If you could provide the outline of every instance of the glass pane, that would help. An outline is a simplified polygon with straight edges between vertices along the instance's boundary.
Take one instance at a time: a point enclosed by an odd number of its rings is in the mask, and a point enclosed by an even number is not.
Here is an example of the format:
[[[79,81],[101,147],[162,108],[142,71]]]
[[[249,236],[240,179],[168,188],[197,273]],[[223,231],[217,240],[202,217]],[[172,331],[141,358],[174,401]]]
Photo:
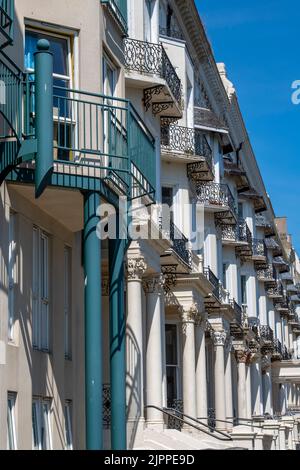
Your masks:
[[[32,408],[32,425],[33,445],[33,449],[38,450],[39,448],[39,441],[38,422],[38,411],[37,407],[38,407],[37,403],[33,403]]]
[[[49,418],[49,404],[47,403],[43,403],[42,406],[42,449],[45,450],[49,450],[50,448],[50,439]]]
[[[73,449],[72,436],[71,417],[71,403],[70,405],[69,403],[65,405],[65,423],[66,443],[66,447],[68,450],[72,450]]]
[[[14,408],[14,401],[12,398],[8,398],[7,419],[7,434],[8,446],[8,450],[14,450],[15,448],[14,435],[14,420],[13,416]]]
[[[177,369],[178,368],[174,367],[167,366],[167,396],[168,406],[172,406],[172,403],[178,398],[177,395]]]
[[[177,329],[176,325],[166,325],[165,329],[166,339],[166,361],[167,365],[177,365]]]
[[[54,60],[54,73],[60,75],[69,76],[68,63],[68,47],[66,39],[60,38],[38,32],[26,31],[25,38],[25,69],[34,69],[34,54],[36,50],[37,43],[39,39],[47,39],[50,43],[50,50],[53,54]]]

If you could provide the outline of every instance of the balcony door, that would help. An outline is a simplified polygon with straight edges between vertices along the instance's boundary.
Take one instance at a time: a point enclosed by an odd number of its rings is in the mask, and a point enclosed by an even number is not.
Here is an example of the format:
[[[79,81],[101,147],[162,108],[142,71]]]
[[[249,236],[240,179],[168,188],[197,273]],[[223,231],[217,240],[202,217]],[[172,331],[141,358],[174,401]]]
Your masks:
[[[144,40],[148,42],[154,42],[154,40],[152,32],[153,10],[154,6],[154,0],[145,0],[144,17]]]
[[[165,328],[166,360],[167,389],[167,403],[168,407],[175,407],[179,398],[179,370],[178,337],[178,328],[177,324],[166,324]]]

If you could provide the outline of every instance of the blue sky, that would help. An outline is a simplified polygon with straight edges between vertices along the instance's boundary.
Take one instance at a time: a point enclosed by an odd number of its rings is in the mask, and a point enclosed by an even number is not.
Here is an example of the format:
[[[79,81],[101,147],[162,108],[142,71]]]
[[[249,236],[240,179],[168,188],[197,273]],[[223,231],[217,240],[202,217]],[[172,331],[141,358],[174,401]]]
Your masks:
[[[300,14],[299,1],[293,0],[286,1],[278,0],[195,0],[218,62],[225,62],[229,79],[234,83],[251,141],[269,194],[271,198],[276,216],[288,216],[288,228],[293,237],[295,247],[300,255],[299,207],[300,198],[300,106],[293,105],[291,99],[291,85],[294,80],[300,80]]]

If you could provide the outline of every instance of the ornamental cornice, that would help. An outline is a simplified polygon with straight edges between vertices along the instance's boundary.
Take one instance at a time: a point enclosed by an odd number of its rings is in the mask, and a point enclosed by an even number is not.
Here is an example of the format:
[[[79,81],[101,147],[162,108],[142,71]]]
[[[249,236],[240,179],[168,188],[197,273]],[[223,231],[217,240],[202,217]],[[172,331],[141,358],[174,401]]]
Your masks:
[[[147,264],[144,259],[145,258],[129,258],[127,261],[127,277],[128,281],[141,281],[143,276],[145,273],[147,268]]]

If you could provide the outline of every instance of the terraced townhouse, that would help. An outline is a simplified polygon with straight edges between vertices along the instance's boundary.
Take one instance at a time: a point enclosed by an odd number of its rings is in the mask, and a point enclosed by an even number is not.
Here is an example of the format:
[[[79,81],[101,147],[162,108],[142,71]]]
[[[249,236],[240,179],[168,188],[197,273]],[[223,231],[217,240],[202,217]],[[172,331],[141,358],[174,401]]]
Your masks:
[[[252,450],[295,449],[299,446],[300,375],[299,308],[300,265],[284,219],[277,219],[260,173],[240,109],[235,88],[227,77],[225,64],[217,64],[193,0],[88,0],[54,0],[45,3],[38,0],[0,0],[0,449],[203,449],[244,448]],[[101,210],[108,202],[120,216],[120,197],[134,211],[129,219],[137,233],[150,225],[153,237],[123,238],[119,222],[115,237],[101,241],[98,230]],[[170,208],[167,224],[164,208]]]

